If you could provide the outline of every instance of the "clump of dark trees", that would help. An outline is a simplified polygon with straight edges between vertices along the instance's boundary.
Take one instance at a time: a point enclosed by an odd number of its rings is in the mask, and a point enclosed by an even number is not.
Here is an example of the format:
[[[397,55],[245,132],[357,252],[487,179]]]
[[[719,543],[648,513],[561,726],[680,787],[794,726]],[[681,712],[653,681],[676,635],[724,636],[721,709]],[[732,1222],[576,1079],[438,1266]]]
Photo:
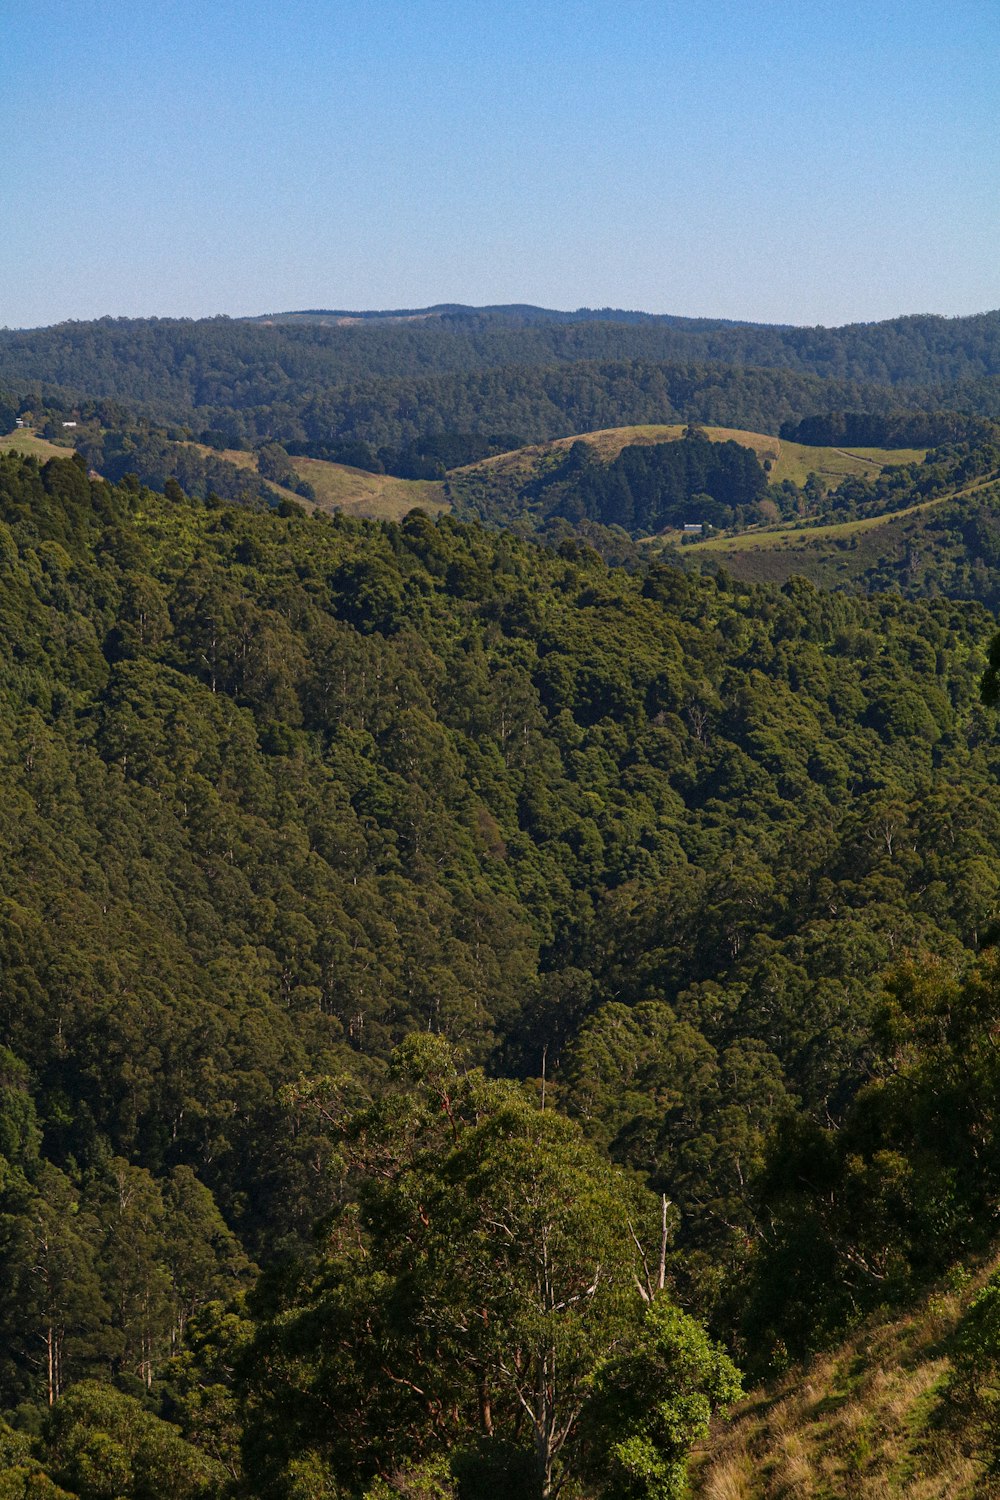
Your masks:
[[[758,503],[768,492],[767,475],[752,450],[733,441],[713,442],[696,428],[687,428],[681,441],[650,445],[627,445],[610,464],[601,462],[588,442],[573,443],[564,460],[527,487],[524,500],[537,506],[542,518],[560,517],[571,522],[588,520],[640,534],[681,527],[688,521],[714,527],[739,526],[760,518]]]
[[[845,446],[853,448],[934,448],[957,443],[979,444],[997,439],[997,425],[989,420],[946,411],[924,412],[899,411],[883,413],[834,411],[783,424],[779,433],[782,439],[813,446]]]

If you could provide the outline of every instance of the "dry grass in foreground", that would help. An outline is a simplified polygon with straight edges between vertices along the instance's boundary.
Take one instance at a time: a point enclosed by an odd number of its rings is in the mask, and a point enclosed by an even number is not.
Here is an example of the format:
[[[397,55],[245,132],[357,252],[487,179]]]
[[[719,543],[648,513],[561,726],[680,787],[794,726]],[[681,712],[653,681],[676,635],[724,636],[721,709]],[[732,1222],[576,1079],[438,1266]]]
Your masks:
[[[999,1500],[1000,1483],[989,1475],[974,1423],[947,1399],[950,1342],[971,1299],[996,1264],[983,1269],[962,1291],[938,1291],[916,1310],[887,1324],[865,1328],[833,1354],[818,1358],[769,1387],[752,1393],[716,1431],[694,1461],[691,1492],[700,1500],[885,1500]]]

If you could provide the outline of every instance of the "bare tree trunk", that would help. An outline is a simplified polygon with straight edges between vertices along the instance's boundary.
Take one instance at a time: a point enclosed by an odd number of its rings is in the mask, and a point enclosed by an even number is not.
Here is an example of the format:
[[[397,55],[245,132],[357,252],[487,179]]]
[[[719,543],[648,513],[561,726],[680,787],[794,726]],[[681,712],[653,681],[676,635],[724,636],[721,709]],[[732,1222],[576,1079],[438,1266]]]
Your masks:
[[[662,1215],[661,1244],[658,1279],[658,1290],[662,1291],[665,1287],[666,1273],[666,1260],[668,1240],[668,1214],[669,1202],[666,1194],[662,1194]]]

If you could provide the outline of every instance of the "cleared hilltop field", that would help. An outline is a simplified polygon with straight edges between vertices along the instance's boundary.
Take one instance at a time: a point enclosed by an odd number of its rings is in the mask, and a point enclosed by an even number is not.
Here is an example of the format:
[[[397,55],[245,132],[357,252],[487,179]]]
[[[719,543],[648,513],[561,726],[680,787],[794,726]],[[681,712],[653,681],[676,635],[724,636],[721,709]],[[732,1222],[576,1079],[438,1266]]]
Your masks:
[[[831,486],[848,477],[874,478],[886,467],[920,461],[925,455],[925,449],[894,449],[817,447],[784,441],[772,435],[735,428],[706,426],[700,429],[714,442],[734,441],[753,450],[768,470],[770,481],[777,484],[787,479],[801,486],[812,472]],[[453,471],[457,475],[476,475],[506,480],[526,479],[553,466],[574,443],[582,440],[594,448],[602,461],[611,463],[625,446],[658,444],[681,439],[685,424],[666,424],[621,427],[594,431],[526,447],[489,458]]]
[[[54,458],[66,458],[71,456],[74,450],[70,444],[61,446],[39,436],[32,429],[25,428],[0,436],[0,451],[15,451],[30,455],[44,461]]]
[[[292,457],[289,461],[296,473],[313,487],[316,497],[314,502],[297,495],[294,491],[268,480],[268,485],[283,497],[310,510],[330,511],[341,510],[350,515],[369,519],[398,520],[411,510],[419,506],[433,515],[450,509],[443,481],[407,480],[306,457]],[[259,477],[255,454],[239,449],[215,450],[199,444],[191,444],[202,456],[218,458]]]
[[[419,507],[431,514],[438,514],[450,509],[443,481],[406,479],[377,474],[321,460],[295,457],[290,460],[295,471],[315,489],[317,508],[325,511],[338,509],[355,516],[398,521],[410,510]]]

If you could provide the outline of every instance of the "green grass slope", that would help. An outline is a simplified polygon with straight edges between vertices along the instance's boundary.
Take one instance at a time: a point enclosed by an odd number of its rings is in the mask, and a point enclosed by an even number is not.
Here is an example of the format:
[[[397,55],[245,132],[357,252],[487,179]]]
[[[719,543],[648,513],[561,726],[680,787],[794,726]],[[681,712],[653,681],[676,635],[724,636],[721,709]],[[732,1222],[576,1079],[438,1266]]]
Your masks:
[[[993,1500],[1000,1495],[1000,1480],[990,1473],[986,1435],[966,1401],[952,1399],[949,1392],[955,1350],[969,1306],[995,1265],[968,1277],[961,1273],[904,1314],[889,1321],[872,1321],[838,1348],[794,1369],[772,1385],[756,1389],[717,1429],[696,1458],[691,1489],[695,1500],[880,1500]]]
[[[317,508],[325,511],[340,510],[361,518],[399,521],[408,511],[420,507],[434,516],[450,508],[442,481],[404,479],[310,458],[296,457],[291,460],[294,470],[314,488]]]
[[[935,498],[886,515],[824,525],[782,526],[711,538],[684,546],[683,555],[720,564],[741,581],[749,583],[780,583],[797,574],[825,587],[871,582],[874,573],[880,585],[914,586],[930,567],[954,551],[968,523],[976,517],[995,515],[1000,507],[1000,487],[988,478],[954,494]],[[934,588],[931,592],[953,592],[950,586]],[[972,590],[972,597],[985,597],[980,590]]]
[[[31,429],[25,428],[0,436],[0,451],[13,451],[32,456],[42,461],[52,458],[66,458],[72,455],[72,446],[59,446],[39,436]]]
[[[784,441],[772,435],[738,428],[708,426],[703,429],[711,440],[721,442],[732,440],[752,449],[767,468],[774,483],[787,479],[801,485],[812,472],[832,486],[847,477],[873,478],[887,466],[919,461],[926,450],[908,449],[848,449],[812,446]],[[625,446],[657,444],[681,438],[685,424],[650,424],[605,429],[531,446],[489,458],[454,472],[461,474],[525,481],[548,468],[576,441],[586,441],[605,462],[611,462]]]
[[[326,512],[341,510],[358,518],[399,521],[408,511],[419,507],[434,515],[450,508],[441,482],[401,479],[312,458],[294,457],[289,461],[296,473],[313,487],[317,500],[311,502],[279,484],[267,481],[277,493],[309,510],[316,509]],[[258,474],[255,453],[246,450],[230,449],[219,452],[199,444],[191,444],[202,456],[220,458],[243,470]]]

